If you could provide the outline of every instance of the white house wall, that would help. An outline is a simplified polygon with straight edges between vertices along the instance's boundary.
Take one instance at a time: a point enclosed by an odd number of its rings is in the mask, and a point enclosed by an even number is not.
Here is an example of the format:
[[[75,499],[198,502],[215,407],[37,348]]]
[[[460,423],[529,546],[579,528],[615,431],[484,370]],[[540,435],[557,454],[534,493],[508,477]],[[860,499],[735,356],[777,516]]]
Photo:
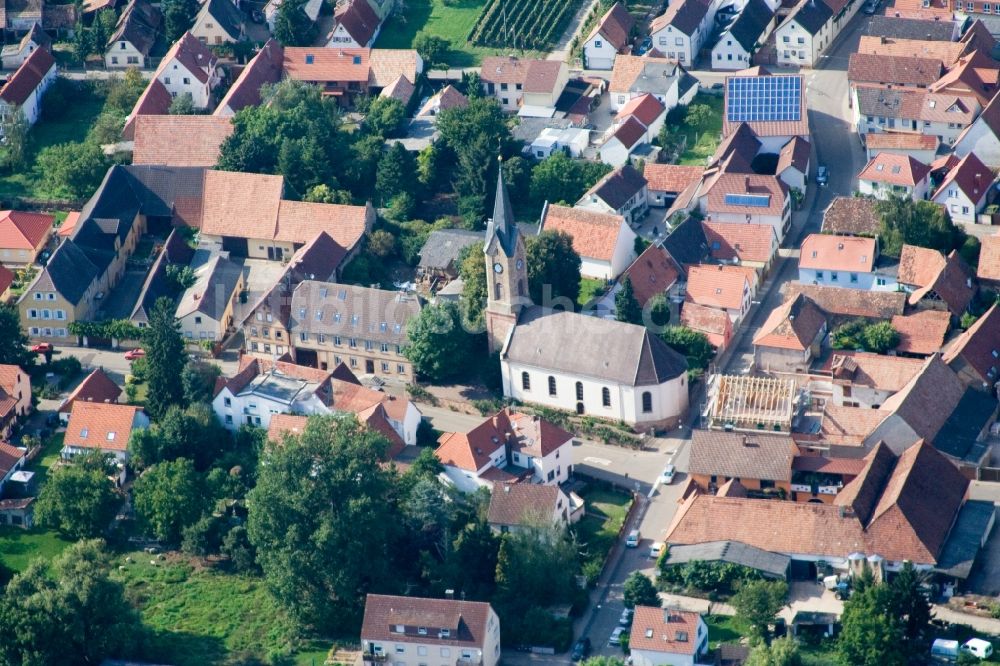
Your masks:
[[[612,70],[617,51],[602,35],[598,34],[595,38],[585,43],[584,48],[584,69]]]
[[[955,144],[954,151],[957,156],[963,157],[973,151],[981,161],[988,166],[995,168],[1000,167],[1000,141],[990,128],[979,118],[969,129],[963,139]]]

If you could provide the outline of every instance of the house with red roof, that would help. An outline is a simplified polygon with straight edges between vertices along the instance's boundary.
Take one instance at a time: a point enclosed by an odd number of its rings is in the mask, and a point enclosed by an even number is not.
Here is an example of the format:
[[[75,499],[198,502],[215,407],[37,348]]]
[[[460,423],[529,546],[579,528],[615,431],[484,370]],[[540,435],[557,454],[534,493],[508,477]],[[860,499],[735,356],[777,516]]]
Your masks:
[[[127,446],[132,433],[136,429],[149,428],[150,419],[139,406],[81,401],[75,401],[72,406],[60,456],[65,459],[71,459],[75,456],[97,451],[114,456],[119,464],[123,465],[128,462],[129,454]]]
[[[505,408],[466,432],[449,432],[441,435],[435,454],[444,466],[447,479],[461,491],[470,492],[482,487],[491,487],[494,482],[527,481],[531,483],[556,486],[568,480],[573,467],[572,434],[537,416],[528,415]]]
[[[756,269],[762,280],[770,270],[778,249],[778,239],[772,226],[764,224],[733,224],[703,221],[701,223],[709,249],[709,253],[712,258],[723,263],[736,263]]]
[[[326,39],[328,47],[371,47],[378,36],[381,26],[381,20],[367,0],[349,0],[338,4],[334,12],[334,20],[333,27]]]
[[[191,95],[194,108],[207,109],[211,103],[211,91],[221,82],[222,73],[218,65],[218,59],[213,52],[190,32],[185,32],[171,47],[161,61],[159,66],[154,74],[154,78],[162,84],[172,98],[187,94]]]
[[[791,199],[788,185],[772,175],[722,172],[706,179],[697,195],[697,204],[706,221],[721,223],[756,224],[766,224],[772,226],[780,244],[791,225]]]
[[[646,162],[643,169],[643,177],[647,180],[648,198],[649,206],[668,207],[677,199],[680,194],[700,181],[705,170],[701,167]]]
[[[658,134],[666,117],[666,107],[654,94],[646,93],[632,98],[623,105],[605,134],[601,145],[598,150],[601,161],[616,167],[626,164],[632,154],[643,146],[651,143]]]
[[[996,95],[986,105],[979,117],[960,134],[954,144],[954,154],[962,158],[970,153],[975,153],[983,163],[993,168],[1000,167],[1000,95]]]
[[[878,153],[858,175],[860,194],[868,196],[872,196],[878,199],[886,199],[892,196],[900,196],[917,200],[922,200],[928,197],[930,167],[910,156],[888,153]]]
[[[977,286],[974,280],[974,273],[954,249],[946,256],[937,250],[910,245],[903,245],[900,256],[897,280],[907,295],[907,303],[912,307],[920,309],[931,309],[947,311],[959,318],[968,308],[977,291]]]
[[[616,2],[599,20],[583,44],[583,61],[585,69],[612,70],[615,59],[619,53],[626,53],[630,47],[629,38],[636,21],[621,2]]]
[[[966,385],[991,391],[1000,379],[1000,309],[995,303],[965,331],[949,343],[943,353],[942,360],[952,368]]]
[[[599,212],[579,207],[568,207],[550,203],[544,208],[539,229],[561,231],[572,237],[574,249],[581,258],[581,274],[588,277],[609,280],[616,278],[630,265],[635,257],[634,243],[637,235],[620,215]]]
[[[16,365],[0,365],[0,440],[9,439],[20,419],[27,416],[31,410],[31,387],[29,374]]]
[[[692,666],[703,662],[708,652],[708,628],[700,614],[696,612],[649,606],[635,606],[629,638],[629,647],[633,666]]]
[[[717,352],[721,352],[728,347],[734,333],[733,322],[724,310],[689,302],[683,304],[680,313],[680,322],[682,326],[698,332],[704,334],[715,348]]]
[[[975,224],[978,220],[978,215],[985,207],[989,201],[989,195],[996,178],[992,170],[981,161],[974,152],[969,152],[947,174],[937,189],[931,196],[931,200],[944,206],[948,211],[952,221],[958,224]]]
[[[497,98],[505,111],[518,111],[524,107],[552,108],[568,82],[568,68],[564,62],[534,59],[523,59],[512,56],[491,56],[483,59],[480,72],[481,84],[484,94]]]
[[[806,284],[838,286],[854,289],[886,291],[896,291],[896,279],[892,271],[881,271],[877,270],[878,246],[875,238],[855,236],[842,236],[827,234],[811,234],[803,240],[799,260],[799,282]]]
[[[755,270],[742,267],[722,265],[699,265],[688,268],[685,303],[691,303],[726,311],[734,326],[738,326],[749,310],[753,292],[757,283]]]
[[[812,359],[819,355],[822,342],[828,330],[825,314],[814,301],[800,293],[796,298],[788,300],[781,306],[772,311],[753,339],[755,366],[767,372],[791,372],[807,370]]]
[[[0,212],[0,263],[9,267],[22,267],[35,263],[40,253],[46,246],[53,232],[54,216],[46,214],[8,210]]]
[[[41,111],[42,97],[57,76],[57,66],[54,57],[45,49],[35,49],[0,89],[0,123],[6,124],[14,120],[18,112],[22,113],[25,121],[30,128],[37,120]]]
[[[27,449],[16,447],[8,443],[0,441],[0,497],[2,497],[4,485],[11,480],[14,475],[23,468],[26,462]],[[2,518],[0,518],[0,525],[5,524],[7,522]]]
[[[68,423],[73,404],[78,401],[113,404],[117,403],[122,393],[123,389],[112,380],[100,367],[90,373],[70,394],[67,398],[63,400],[58,409],[59,420],[64,426]]]

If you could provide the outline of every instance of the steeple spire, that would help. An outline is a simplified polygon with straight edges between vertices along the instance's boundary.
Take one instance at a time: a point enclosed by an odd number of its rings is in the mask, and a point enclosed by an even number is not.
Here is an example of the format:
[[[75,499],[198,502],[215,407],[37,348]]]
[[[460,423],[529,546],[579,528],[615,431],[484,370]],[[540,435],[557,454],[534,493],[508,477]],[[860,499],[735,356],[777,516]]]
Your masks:
[[[495,236],[505,254],[509,257],[513,255],[516,244],[517,230],[507,189],[503,178],[502,163],[502,158],[498,156],[498,176],[493,215],[488,224],[485,247],[488,248]]]

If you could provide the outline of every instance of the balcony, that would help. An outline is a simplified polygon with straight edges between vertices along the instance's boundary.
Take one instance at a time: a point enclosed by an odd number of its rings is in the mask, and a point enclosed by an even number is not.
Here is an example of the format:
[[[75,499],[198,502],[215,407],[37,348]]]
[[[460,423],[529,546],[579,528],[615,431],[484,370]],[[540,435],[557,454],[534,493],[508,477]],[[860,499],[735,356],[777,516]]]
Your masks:
[[[372,665],[379,664],[384,664],[389,662],[389,658],[387,654],[383,653],[366,653],[368,652],[362,654],[363,663]]]

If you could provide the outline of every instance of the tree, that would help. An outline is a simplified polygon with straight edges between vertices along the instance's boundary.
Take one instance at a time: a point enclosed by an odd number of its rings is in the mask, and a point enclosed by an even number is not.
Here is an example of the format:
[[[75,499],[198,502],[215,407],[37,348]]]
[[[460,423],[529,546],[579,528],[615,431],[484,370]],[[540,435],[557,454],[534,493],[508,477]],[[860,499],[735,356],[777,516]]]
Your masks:
[[[486,264],[480,244],[472,244],[462,249],[458,256],[459,276],[463,281],[463,288],[460,303],[463,316],[466,322],[475,330],[483,330],[485,326],[484,314],[487,298]]]
[[[247,530],[269,589],[299,622],[313,627],[358,627],[366,591],[384,588],[390,579],[389,548],[397,528],[390,503],[392,473],[380,464],[389,444],[378,432],[363,426],[351,417],[311,417],[300,436],[286,438],[282,446],[265,449],[257,484],[249,494]]]
[[[452,574],[448,580],[470,600],[489,600],[494,593],[497,562],[500,540],[484,520],[478,520],[463,527],[454,540],[449,558]]]
[[[502,167],[504,179],[514,209],[529,209],[533,205],[530,197],[531,177],[533,167],[532,162],[520,156],[513,156],[503,162]]]
[[[704,333],[680,326],[668,326],[659,336],[676,351],[686,357],[689,369],[703,371],[707,369],[716,352],[715,348]]]
[[[531,175],[531,198],[535,206],[539,208],[547,201],[551,203],[561,203],[572,205],[581,198],[586,191],[611,170],[610,165],[599,162],[572,159],[561,151],[556,151],[549,157],[536,164]]]
[[[378,164],[376,179],[376,191],[383,205],[391,199],[401,193],[413,194],[416,182],[414,176],[417,170],[416,161],[412,153],[406,150],[400,142],[393,142],[389,149],[384,153]]]
[[[572,237],[560,231],[545,230],[539,234],[526,239],[526,258],[528,270],[529,293],[534,303],[547,307],[556,307],[561,299],[566,309],[573,310],[579,295],[581,261],[572,244]]]
[[[433,448],[429,447],[424,447],[420,452],[405,474],[415,477],[413,478],[435,479],[444,471],[444,467],[440,460],[435,454]]]
[[[133,431],[128,444],[128,449],[138,467],[150,467],[160,462],[183,458],[190,459],[198,470],[206,470],[217,460],[229,443],[229,435],[218,422],[210,406],[204,403],[195,403],[184,409],[177,405],[171,406],[151,428]]]
[[[880,321],[865,327],[862,333],[862,337],[866,349],[875,353],[883,354],[899,345],[900,338],[899,334],[888,321]]]
[[[306,0],[289,0],[282,2],[279,6],[275,19],[274,36],[283,46],[307,46],[314,40],[316,28],[304,11]]]
[[[158,539],[172,544],[179,543],[183,529],[198,520],[205,508],[205,498],[203,481],[190,460],[179,458],[172,461],[160,462],[145,471],[135,482],[133,489],[133,503],[138,521],[147,532],[152,534]]]
[[[658,293],[651,297],[646,306],[648,313],[648,325],[654,332],[658,332],[668,325],[671,317],[671,312],[665,293]]]
[[[389,232],[383,229],[378,229],[367,234],[367,250],[380,259],[385,259],[393,256],[396,252],[396,237]]]
[[[623,592],[624,604],[626,608],[634,608],[637,606],[649,606],[658,607],[661,605],[656,588],[650,578],[639,571],[635,571],[628,577],[623,586]]]
[[[439,142],[434,142],[420,151],[417,157],[417,174],[418,180],[425,192],[435,192],[441,189],[441,184],[449,182],[451,178],[451,160],[452,154],[450,150]]]
[[[479,348],[483,347],[482,336],[473,334],[464,329],[458,305],[452,302],[445,302],[423,307],[417,318],[411,322],[407,328],[408,343],[403,350],[404,355],[412,362],[417,373],[433,382],[442,382],[464,376],[470,369]]]
[[[126,601],[122,584],[109,578],[110,559],[100,540],[76,542],[49,564],[39,558],[11,580],[4,595],[0,596],[0,624],[4,629],[4,640],[0,641],[0,664],[15,666],[40,666],[48,664],[97,664],[110,657],[128,658],[135,650],[141,631],[138,615]]]
[[[907,561],[891,582],[891,613],[902,621],[902,650],[913,660],[925,655],[929,647],[931,635],[931,607],[927,597],[922,588],[925,581],[921,573],[916,570],[911,562]]]
[[[173,43],[180,39],[183,34],[192,27],[199,10],[199,3],[195,0],[164,0],[161,5],[168,44]]]
[[[770,645],[762,642],[753,647],[744,666],[799,666],[801,662],[798,643],[794,637],[787,636],[774,640]]]
[[[715,115],[710,106],[703,104],[695,104],[688,107],[685,118],[685,123],[699,132],[706,130],[710,127]]]
[[[28,125],[22,109],[18,109],[16,113],[2,124],[3,135],[6,140],[4,145],[5,149],[4,162],[9,169],[18,169],[24,165],[28,141]]]
[[[621,287],[615,297],[616,318],[618,321],[641,325],[643,317],[642,308],[635,296],[631,280],[627,274],[621,282]]]
[[[203,558],[220,551],[224,534],[224,523],[221,517],[206,513],[199,519],[182,529],[181,551],[187,554]]]
[[[876,209],[881,218],[879,237],[882,242],[882,252],[888,256],[898,257],[904,244],[936,249],[946,254],[952,250],[962,247],[965,237],[964,232],[953,223],[946,208],[932,202],[894,196],[876,203]]]
[[[249,540],[246,527],[242,525],[236,525],[224,537],[220,552],[228,558],[233,569],[240,573],[254,574],[260,572],[256,560],[256,551]]]
[[[446,64],[449,47],[448,42],[439,36],[420,31],[414,38],[411,45],[413,49],[415,49],[429,69],[439,64]]]
[[[783,581],[752,580],[743,583],[730,601],[731,605],[735,608],[737,616],[743,620],[751,627],[751,631],[760,638],[766,637],[768,632],[767,626],[774,618],[777,613],[784,607],[788,593],[788,585]]]
[[[185,365],[181,376],[184,399],[189,404],[210,402],[214,394],[216,380],[221,374],[221,369],[218,365],[199,360],[191,360]]]
[[[382,138],[389,138],[396,135],[405,119],[405,107],[400,101],[394,98],[381,96],[372,100],[365,117],[364,126],[367,131]]]
[[[470,99],[474,97],[483,97],[481,78],[478,71],[463,71],[461,79],[456,88]]]
[[[196,111],[192,95],[188,92],[184,92],[175,97],[171,103],[168,112],[171,115],[193,115]]]
[[[92,193],[100,183],[110,162],[96,142],[88,142],[79,143],[75,142],[52,145],[41,150],[36,157],[36,168],[42,175],[42,183],[54,196],[72,199],[80,199]]]
[[[302,200],[309,202],[338,204],[351,205],[353,202],[350,192],[346,190],[334,190],[325,184],[319,184],[308,189]]]
[[[24,367],[30,365],[34,362],[34,355],[28,347],[29,339],[22,329],[17,309],[12,305],[5,303],[0,303],[0,340],[5,340],[4,344],[0,344],[0,364],[16,365]]]
[[[616,657],[600,656],[594,656],[580,662],[580,666],[625,666],[625,662],[621,659]]]
[[[86,460],[55,468],[42,486],[35,508],[35,516],[39,524],[54,529],[73,539],[91,538],[102,534],[114,519],[122,498],[116,491],[105,470],[86,465]]]
[[[842,629],[837,644],[841,659],[846,666],[902,666],[907,663],[907,655],[900,647],[903,640],[902,619],[892,611],[892,592],[888,585],[866,585],[856,589],[844,606],[844,610],[841,619]]]
[[[182,405],[184,401],[184,390],[182,374],[185,365],[184,342],[179,331],[179,325],[174,315],[175,309],[173,301],[166,297],[161,297],[154,304],[144,336],[144,348],[146,353],[148,394],[146,410],[154,419],[163,416],[171,405]]]

